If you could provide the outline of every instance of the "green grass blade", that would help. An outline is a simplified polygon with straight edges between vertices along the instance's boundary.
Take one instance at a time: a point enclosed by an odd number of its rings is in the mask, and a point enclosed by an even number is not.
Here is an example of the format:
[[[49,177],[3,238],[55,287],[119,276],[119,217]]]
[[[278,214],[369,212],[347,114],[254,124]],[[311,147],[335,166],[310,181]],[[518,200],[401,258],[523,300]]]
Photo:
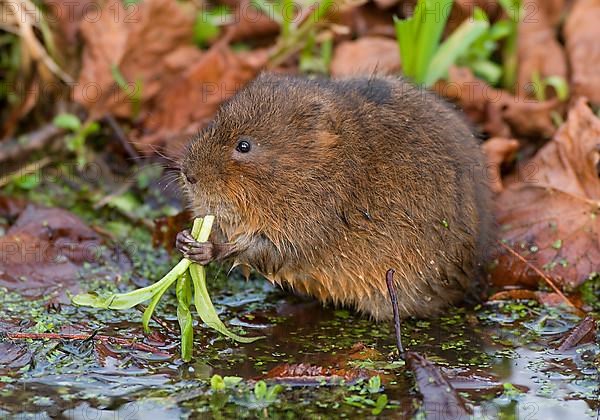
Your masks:
[[[415,80],[418,84],[423,84],[426,80],[427,75],[430,64],[436,52],[450,13],[453,0],[426,0],[420,2],[421,7],[418,7],[419,11],[415,15],[415,24],[414,29],[417,29],[418,37],[416,46],[417,52],[416,66],[414,70],[416,75]]]
[[[414,75],[415,61],[415,52],[414,43],[412,39],[412,20],[410,19],[401,20],[394,16],[394,22],[398,46],[400,51],[401,63],[404,75],[414,80],[415,74]]]
[[[446,75],[451,65],[455,63],[458,58],[466,52],[471,44],[489,28],[489,24],[485,21],[465,21],[444,42],[434,56],[431,62],[424,80],[424,84],[427,88]]]

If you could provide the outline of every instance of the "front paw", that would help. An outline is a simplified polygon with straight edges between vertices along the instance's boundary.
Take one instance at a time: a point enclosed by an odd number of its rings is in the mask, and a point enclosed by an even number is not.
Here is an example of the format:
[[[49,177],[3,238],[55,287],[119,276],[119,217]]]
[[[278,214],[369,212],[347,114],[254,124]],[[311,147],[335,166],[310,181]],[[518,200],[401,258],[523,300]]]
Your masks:
[[[185,230],[177,234],[176,241],[176,247],[185,257],[194,262],[203,265],[205,265],[214,260],[214,245],[210,242],[197,242],[192,236],[189,230]]]

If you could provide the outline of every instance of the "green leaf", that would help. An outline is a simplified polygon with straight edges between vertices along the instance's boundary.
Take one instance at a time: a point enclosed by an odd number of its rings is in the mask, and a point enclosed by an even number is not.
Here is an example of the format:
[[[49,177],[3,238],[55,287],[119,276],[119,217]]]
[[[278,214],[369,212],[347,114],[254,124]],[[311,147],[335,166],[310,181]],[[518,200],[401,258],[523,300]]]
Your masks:
[[[222,377],[220,375],[216,374],[211,377],[210,381],[211,389],[214,391],[219,391],[224,390],[226,386],[224,381]]]
[[[262,379],[255,384],[254,389],[254,394],[257,400],[263,400],[266,398],[267,392],[267,386],[266,384]]]
[[[450,66],[456,62],[457,58],[464,54],[472,43],[488,29],[489,25],[486,21],[465,21],[447,38],[436,53],[431,62],[424,81],[425,86],[429,87],[446,75]]]
[[[253,337],[243,337],[235,334],[228,330],[219,318],[209,296],[206,286],[206,275],[204,267],[197,264],[192,264],[189,269],[194,287],[194,305],[200,317],[205,324],[226,336],[236,341],[244,343],[250,343],[262,338],[265,336]]]
[[[189,362],[191,360],[193,352],[193,325],[192,316],[189,307],[191,303],[191,283],[189,273],[187,272],[177,280],[176,293],[178,303],[177,312],[178,321],[180,326],[181,334],[181,352],[182,358],[185,362]]]
[[[469,66],[473,71],[476,76],[486,81],[492,85],[496,85],[499,81],[502,75],[502,69],[499,65],[488,60],[474,60],[476,61],[469,62]]]
[[[26,190],[30,190],[38,186],[41,182],[41,176],[37,173],[32,173],[28,174],[24,174],[15,178],[13,182],[16,186],[22,189]]]
[[[442,34],[450,13],[453,0],[421,0],[418,5],[415,14],[415,25],[420,25],[416,33],[418,34],[415,47],[418,52],[416,59],[416,77],[415,81],[419,84],[425,83],[427,87],[427,76],[438,47]],[[414,31],[417,26],[413,26]]]
[[[371,393],[376,393],[380,392],[381,388],[381,379],[378,375],[370,378],[369,379],[367,386],[367,390]]]
[[[402,68],[404,75],[414,80],[415,78],[415,59],[416,51],[412,42],[412,23],[411,19],[400,20],[394,15],[394,21],[396,33],[397,41],[399,47],[402,65]]]
[[[64,129],[69,130],[73,132],[77,132],[81,127],[81,121],[76,115],[68,113],[62,113],[58,115],[53,119],[53,124],[58,127]]]
[[[557,96],[560,101],[566,101],[569,97],[569,85],[563,77],[557,76],[550,76],[545,79],[545,85],[550,86],[555,90]]]
[[[236,385],[242,381],[244,379],[243,378],[235,376],[225,376],[223,379],[224,383],[226,387],[232,387]]]
[[[375,403],[375,407],[373,408],[372,413],[374,415],[379,415],[384,410],[387,405],[388,401],[388,398],[386,394],[381,394],[378,398]]]

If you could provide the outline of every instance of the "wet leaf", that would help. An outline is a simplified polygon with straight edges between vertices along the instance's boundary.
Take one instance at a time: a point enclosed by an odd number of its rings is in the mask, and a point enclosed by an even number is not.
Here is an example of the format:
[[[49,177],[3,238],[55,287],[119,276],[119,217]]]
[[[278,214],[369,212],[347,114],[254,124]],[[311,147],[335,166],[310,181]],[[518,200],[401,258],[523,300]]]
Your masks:
[[[581,284],[597,269],[600,258],[600,247],[598,240],[600,233],[600,180],[598,170],[600,159],[600,121],[581,99],[570,112],[568,120],[561,128],[553,140],[543,147],[526,167],[534,170],[519,175],[520,182],[513,183],[500,194],[497,200],[497,218],[501,227],[500,238],[563,288],[573,289]],[[505,253],[499,256],[497,265],[492,273],[493,279],[497,284],[519,284],[534,286],[540,281],[539,276],[525,264],[512,255]]]
[[[600,27],[598,23],[600,19],[600,4],[595,0],[580,0],[574,3],[573,7],[567,18],[564,28],[564,33],[571,72],[571,85],[575,95],[586,97],[597,105],[600,104],[600,72],[598,72],[598,64],[600,60],[600,49],[598,43],[600,36]]]
[[[90,264],[96,268],[107,264],[114,266],[99,235],[76,216],[66,210],[55,208],[47,208],[30,204],[19,215],[15,222],[0,239],[0,268],[0,285],[19,292],[26,296],[35,297],[57,290],[63,297],[66,290],[79,290],[78,273],[84,264]],[[124,262],[122,267],[107,267],[106,275],[111,276],[110,271],[115,268],[129,270],[128,264]]]
[[[561,11],[562,5],[547,6],[556,1],[540,0],[524,0],[524,17],[520,21],[517,41],[518,61],[518,75],[517,86],[519,97],[534,97],[531,84],[533,75],[537,73],[541,78],[552,77],[559,77],[567,80],[567,60],[565,52],[557,37],[557,27],[556,10]],[[541,44],[545,48],[538,48]],[[534,16],[530,16],[534,10]],[[560,0],[559,3],[564,3]]]

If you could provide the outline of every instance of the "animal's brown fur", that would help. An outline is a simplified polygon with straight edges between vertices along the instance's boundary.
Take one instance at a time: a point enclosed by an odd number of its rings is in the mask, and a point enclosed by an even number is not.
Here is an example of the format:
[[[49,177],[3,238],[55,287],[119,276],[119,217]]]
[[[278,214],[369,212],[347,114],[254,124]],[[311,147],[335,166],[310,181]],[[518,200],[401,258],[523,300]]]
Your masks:
[[[182,163],[183,173],[198,180],[195,184],[185,183],[191,204],[197,215],[216,214],[218,228],[211,241],[233,243],[235,262],[255,268],[274,283],[284,284],[325,301],[352,306],[380,320],[392,315],[385,282],[386,269],[395,268],[401,316],[432,316],[449,304],[462,300],[465,291],[478,276],[490,231],[489,200],[480,151],[469,128],[444,102],[398,78],[364,78],[333,81],[262,75],[221,107],[212,124],[190,143]],[[253,143],[251,153],[241,154],[234,150],[241,136],[248,136]]]

